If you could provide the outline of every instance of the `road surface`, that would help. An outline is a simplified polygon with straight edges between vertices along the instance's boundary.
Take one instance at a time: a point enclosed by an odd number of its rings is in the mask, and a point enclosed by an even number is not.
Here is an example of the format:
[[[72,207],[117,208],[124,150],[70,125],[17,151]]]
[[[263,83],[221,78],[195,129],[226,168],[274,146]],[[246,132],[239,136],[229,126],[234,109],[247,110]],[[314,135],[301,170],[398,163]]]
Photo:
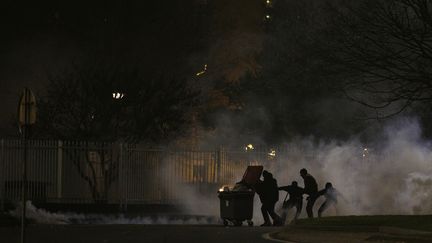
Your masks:
[[[217,225],[30,225],[27,230],[27,243],[146,243],[193,243],[197,242],[212,243],[267,243],[272,242],[262,238],[263,234],[277,230],[279,228],[269,227],[225,227]],[[0,227],[0,242],[5,243],[17,243],[19,238],[19,227]]]

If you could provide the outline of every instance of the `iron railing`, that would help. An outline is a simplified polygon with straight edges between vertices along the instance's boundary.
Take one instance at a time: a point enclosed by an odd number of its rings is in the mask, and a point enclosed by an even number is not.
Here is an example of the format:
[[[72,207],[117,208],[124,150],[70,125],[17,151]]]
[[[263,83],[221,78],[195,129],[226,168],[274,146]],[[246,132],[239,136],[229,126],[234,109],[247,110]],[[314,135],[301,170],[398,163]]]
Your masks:
[[[247,165],[267,163],[269,159],[267,152],[228,151],[224,149],[206,150],[150,149],[137,145],[113,143],[38,140],[29,140],[27,147],[28,154],[26,191],[28,200],[45,202],[62,203],[88,203],[100,201],[123,204],[146,203],[172,203],[182,200],[184,187],[199,193],[213,192],[223,184],[231,184],[241,178]],[[22,175],[24,147],[23,140],[0,140],[0,197],[2,205],[6,202],[16,202],[21,200]]]

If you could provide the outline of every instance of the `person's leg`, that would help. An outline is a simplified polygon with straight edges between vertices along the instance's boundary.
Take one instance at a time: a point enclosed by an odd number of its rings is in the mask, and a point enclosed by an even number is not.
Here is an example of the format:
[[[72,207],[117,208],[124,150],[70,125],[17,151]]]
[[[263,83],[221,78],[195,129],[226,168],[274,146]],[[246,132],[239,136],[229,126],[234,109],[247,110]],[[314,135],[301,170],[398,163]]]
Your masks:
[[[290,200],[288,200],[284,206],[283,209],[281,217],[281,222],[284,223],[285,223],[287,215],[288,215],[288,211],[294,206],[295,206],[293,202]]]
[[[296,206],[296,212],[294,220],[297,220],[301,213],[302,209],[302,202],[304,201],[299,199],[296,203],[295,208]]]
[[[288,210],[290,210],[286,207],[287,208],[283,208],[281,216],[281,221],[284,222],[286,221],[286,218],[288,214]]]
[[[306,210],[309,218],[313,218],[313,207],[315,202],[317,198],[316,195],[311,195],[310,197],[309,195],[309,200],[307,201]]]
[[[327,200],[325,200],[318,210],[318,217],[321,217],[322,216],[322,212],[326,210],[328,208],[329,204]]]
[[[274,210],[275,204],[276,202],[272,203],[270,203],[269,202],[268,207],[267,209],[270,215],[273,220],[273,225],[281,225],[282,223],[280,216],[276,214]]]
[[[270,225],[271,225],[270,219],[269,218],[267,206],[266,204],[262,204],[261,211],[263,216],[264,222],[265,223],[261,226]]]

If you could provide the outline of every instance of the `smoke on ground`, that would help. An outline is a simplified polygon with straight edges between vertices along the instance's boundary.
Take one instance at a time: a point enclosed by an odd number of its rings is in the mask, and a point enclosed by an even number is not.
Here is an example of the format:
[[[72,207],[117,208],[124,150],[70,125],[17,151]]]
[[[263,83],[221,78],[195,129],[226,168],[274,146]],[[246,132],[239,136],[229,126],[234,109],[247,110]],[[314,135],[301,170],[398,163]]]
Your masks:
[[[31,201],[27,201],[26,206],[26,218],[32,222],[38,224],[131,224],[150,225],[154,224],[165,225],[191,225],[214,224],[220,223],[218,218],[213,217],[177,215],[153,216],[140,216],[130,217],[123,214],[113,214],[109,215],[103,214],[85,214],[69,212],[65,212],[53,213],[43,209],[36,208]],[[21,217],[22,208],[20,202],[15,209],[9,212],[10,215],[18,219]]]

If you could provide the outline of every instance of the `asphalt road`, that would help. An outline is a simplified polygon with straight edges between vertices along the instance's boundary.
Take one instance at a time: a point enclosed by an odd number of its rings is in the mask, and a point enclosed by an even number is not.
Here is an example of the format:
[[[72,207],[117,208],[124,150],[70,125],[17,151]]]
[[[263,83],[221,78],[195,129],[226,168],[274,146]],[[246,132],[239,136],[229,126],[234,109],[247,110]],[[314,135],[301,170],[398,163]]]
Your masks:
[[[27,243],[128,243],[180,243],[193,243],[197,242],[212,243],[265,243],[272,242],[262,238],[263,234],[277,230],[277,228],[271,227],[225,227],[217,225],[30,225],[27,230]],[[19,242],[19,227],[0,227],[0,243],[15,243]]]

